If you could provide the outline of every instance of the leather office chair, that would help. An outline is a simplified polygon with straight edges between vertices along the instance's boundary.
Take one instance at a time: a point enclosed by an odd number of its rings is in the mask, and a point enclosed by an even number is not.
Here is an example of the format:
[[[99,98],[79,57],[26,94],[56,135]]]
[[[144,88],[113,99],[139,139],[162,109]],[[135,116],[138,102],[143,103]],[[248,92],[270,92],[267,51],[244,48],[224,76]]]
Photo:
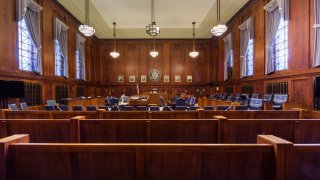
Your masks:
[[[273,109],[277,110],[281,110],[283,107],[282,107],[284,103],[288,101],[288,95],[284,95],[276,94],[274,95],[273,104]]]
[[[87,112],[88,111],[97,111],[97,110],[96,106],[88,105],[86,107]]]
[[[124,106],[123,109],[123,111],[133,111],[134,109],[134,107],[132,106]]]
[[[247,106],[234,106],[234,110],[239,111],[247,110],[250,108]]]
[[[217,112],[218,110],[223,111],[229,111],[231,108],[231,106],[217,106],[216,108]]]
[[[69,106],[65,105],[60,105],[59,107],[61,111],[69,111]]]
[[[16,104],[8,104],[8,108],[11,110],[18,110],[18,108]]]
[[[265,94],[263,100],[265,102],[271,102],[272,100],[272,94]]]
[[[197,106],[190,106],[189,110],[191,111],[195,111],[196,110],[200,108]]]
[[[45,105],[45,110],[48,111],[55,111],[56,110],[55,106],[49,105]]]
[[[21,110],[28,110],[28,106],[26,102],[22,102],[21,104],[20,102],[20,106]]]
[[[185,106],[177,106],[176,105],[175,110],[183,111],[187,110],[187,107]]]
[[[72,106],[72,110],[75,111],[83,111],[83,107],[79,105],[74,105],[76,106]]]
[[[146,106],[137,106],[137,110],[140,111],[148,111],[148,107]]]
[[[259,94],[255,94],[257,93],[251,95],[253,96],[250,98],[257,98],[255,99],[259,98]]]
[[[263,99],[261,99],[251,98],[249,108],[251,110],[263,110]]]
[[[160,111],[160,107],[158,106],[150,106],[150,111]]]
[[[176,101],[176,106],[186,106],[186,99],[182,98],[177,98]]]
[[[212,106],[204,106],[204,110],[214,110],[214,107]]]

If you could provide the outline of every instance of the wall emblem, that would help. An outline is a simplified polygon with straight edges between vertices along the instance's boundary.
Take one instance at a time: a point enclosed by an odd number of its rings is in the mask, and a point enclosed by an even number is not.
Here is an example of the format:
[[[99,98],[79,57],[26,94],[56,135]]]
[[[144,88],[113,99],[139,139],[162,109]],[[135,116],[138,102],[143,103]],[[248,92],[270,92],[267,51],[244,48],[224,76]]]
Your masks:
[[[156,69],[152,69],[149,73],[149,77],[150,81],[156,82],[160,80],[161,79],[161,75],[160,71]]]

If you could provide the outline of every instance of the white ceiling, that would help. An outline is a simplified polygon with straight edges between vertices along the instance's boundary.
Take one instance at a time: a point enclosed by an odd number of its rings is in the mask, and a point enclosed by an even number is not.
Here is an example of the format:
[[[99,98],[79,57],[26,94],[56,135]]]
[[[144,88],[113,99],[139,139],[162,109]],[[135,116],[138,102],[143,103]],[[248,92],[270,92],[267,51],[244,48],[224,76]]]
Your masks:
[[[112,38],[112,22],[117,22],[117,38],[124,39],[151,38],[145,33],[145,28],[151,21],[151,0],[90,0],[90,23],[96,30],[96,36],[101,39],[108,39]],[[157,25],[160,25],[160,34],[157,38],[171,38],[175,39],[182,38],[192,38],[192,22],[196,21],[196,38],[211,38],[212,36],[210,30],[216,23],[216,0],[155,0],[156,18]],[[246,4],[250,0],[221,0],[221,20],[226,23],[232,16]],[[63,6],[82,22],[84,19],[84,4],[85,0],[58,0]]]

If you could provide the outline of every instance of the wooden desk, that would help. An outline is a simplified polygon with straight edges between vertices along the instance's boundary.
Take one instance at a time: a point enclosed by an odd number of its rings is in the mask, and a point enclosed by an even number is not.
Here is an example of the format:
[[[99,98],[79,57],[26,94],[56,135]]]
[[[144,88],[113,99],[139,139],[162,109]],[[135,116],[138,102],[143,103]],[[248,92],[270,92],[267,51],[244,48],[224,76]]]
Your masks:
[[[104,97],[100,97],[98,98],[82,99],[68,99],[64,100],[64,104],[69,106],[69,110],[70,108],[71,110],[72,106],[76,105],[80,105],[84,107],[88,105],[98,106],[101,105],[105,105],[105,99]]]
[[[149,96],[147,95],[134,95],[136,96],[131,96],[129,100],[129,105],[134,106],[147,106],[149,103]],[[135,97],[137,97],[140,99],[135,99]]]

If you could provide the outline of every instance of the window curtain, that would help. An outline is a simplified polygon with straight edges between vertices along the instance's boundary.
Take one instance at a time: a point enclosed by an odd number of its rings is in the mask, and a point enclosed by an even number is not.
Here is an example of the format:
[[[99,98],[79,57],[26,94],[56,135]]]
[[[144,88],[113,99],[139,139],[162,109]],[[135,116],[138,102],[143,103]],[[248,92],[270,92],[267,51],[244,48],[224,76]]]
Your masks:
[[[37,48],[37,57],[36,61],[32,61],[32,71],[38,73],[38,74],[42,74],[42,70],[41,51],[41,40],[40,19],[40,14],[43,9],[44,8],[32,0],[17,0],[16,3],[17,20],[20,21],[24,19],[25,18],[26,25],[30,33],[30,35],[34,43]]]
[[[232,54],[233,46],[233,42],[232,33],[230,33],[223,39],[224,41],[224,51],[225,55],[224,60],[224,80],[227,80],[228,78],[228,62],[230,58],[230,57]]]
[[[320,32],[320,0],[316,0],[314,1],[314,5],[315,23],[314,28],[315,28],[314,45],[314,58],[313,67],[319,67],[320,65]]]
[[[289,14],[290,10],[289,4],[290,0],[273,0],[263,7],[267,13],[266,18],[266,47],[265,74],[269,74],[275,71],[274,61],[273,63],[272,61],[272,57],[273,55],[271,45],[274,39],[278,29],[280,22],[281,18],[284,18],[285,21],[290,19],[289,18]]]
[[[58,41],[62,52],[62,56],[64,57],[64,75],[65,77],[69,77],[68,60],[68,50],[67,41],[67,37],[69,26],[68,26],[61,21],[59,19],[55,17],[54,20],[54,40],[56,40]]]
[[[85,80],[86,80],[85,65],[85,43],[86,39],[78,33],[76,33],[76,49],[79,53],[79,62],[83,64],[82,70],[80,70],[80,79]]]
[[[242,78],[246,77],[247,73],[246,74],[247,69],[246,56],[248,48],[249,42],[249,40],[254,39],[254,19],[253,17],[249,17],[244,23],[239,26],[240,32],[240,78]]]

